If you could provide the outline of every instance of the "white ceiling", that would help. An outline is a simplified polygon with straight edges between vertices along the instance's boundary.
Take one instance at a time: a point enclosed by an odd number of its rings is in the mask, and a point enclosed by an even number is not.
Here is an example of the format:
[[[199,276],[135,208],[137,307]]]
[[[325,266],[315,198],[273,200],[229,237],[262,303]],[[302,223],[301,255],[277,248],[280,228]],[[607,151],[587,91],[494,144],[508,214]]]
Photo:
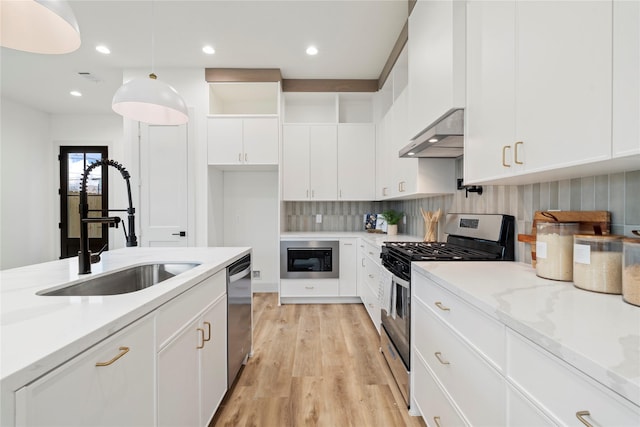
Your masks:
[[[343,0],[331,1],[299,0],[294,1],[150,0],[70,0],[80,27],[82,44],[76,52],[62,55],[41,55],[0,48],[1,95],[48,113],[73,114],[92,114],[111,113],[111,98],[122,82],[123,70],[129,68],[151,68],[152,26],[154,37],[154,68],[280,68],[284,78],[318,78],[377,79],[407,18],[407,0]],[[112,51],[107,57],[95,51],[96,44],[106,44]],[[211,44],[217,52],[211,57],[200,50],[204,44]],[[318,47],[319,54],[312,57],[304,53],[310,43]],[[88,71],[100,82],[93,82],[77,74]],[[84,95],[78,99],[69,95],[70,90],[80,90]]]

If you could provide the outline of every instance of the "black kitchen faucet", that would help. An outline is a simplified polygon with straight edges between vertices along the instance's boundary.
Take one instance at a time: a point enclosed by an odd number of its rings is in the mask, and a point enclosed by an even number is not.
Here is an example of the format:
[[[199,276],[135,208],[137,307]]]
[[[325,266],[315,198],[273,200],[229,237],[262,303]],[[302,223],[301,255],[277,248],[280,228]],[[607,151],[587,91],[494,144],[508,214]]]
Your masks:
[[[121,220],[119,217],[87,217],[90,211],[108,212],[125,211],[128,213],[128,221],[129,235],[123,224],[127,248],[137,246],[137,238],[135,234],[135,209],[133,208],[130,184],[130,174],[122,165],[113,160],[103,159],[90,164],[83,173],[81,182],[79,210],[80,214],[80,249],[78,253],[79,265],[79,274],[91,274],[91,264],[99,261],[100,255],[107,245],[104,246],[97,255],[92,255],[89,246],[89,238],[88,227],[89,223],[94,223],[107,224],[111,227],[117,227]],[[87,188],[87,180],[92,170],[99,166],[112,166],[118,170],[126,181],[129,206],[127,209],[99,210],[89,210]]]

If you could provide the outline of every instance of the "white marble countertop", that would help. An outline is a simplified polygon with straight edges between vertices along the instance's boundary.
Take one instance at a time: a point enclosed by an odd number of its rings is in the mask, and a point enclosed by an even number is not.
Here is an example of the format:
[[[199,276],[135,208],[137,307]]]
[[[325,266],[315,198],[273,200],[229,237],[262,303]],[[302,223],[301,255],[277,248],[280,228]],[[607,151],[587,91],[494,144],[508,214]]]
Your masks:
[[[596,293],[575,288],[571,282],[562,282],[544,279],[536,276],[534,268],[527,264],[507,262],[413,262],[413,269],[435,281],[447,289],[536,343],[555,355],[636,404],[640,406],[640,308],[624,302],[621,296]]]
[[[1,318],[0,325],[0,378],[3,392],[10,392],[35,379],[84,350],[131,323],[250,252],[250,248],[141,248],[137,247],[104,252],[100,262],[92,265],[92,275],[78,276],[78,257],[0,271]],[[195,262],[201,265],[146,289],[122,295],[81,297],[57,296],[38,296],[36,292],[106,272],[149,262]]]
[[[372,244],[378,246],[382,246],[384,242],[391,241],[422,241],[423,239],[419,237],[405,234],[390,235],[383,233],[353,232],[283,232],[280,236],[280,240],[295,239],[326,239],[355,238],[361,238]]]

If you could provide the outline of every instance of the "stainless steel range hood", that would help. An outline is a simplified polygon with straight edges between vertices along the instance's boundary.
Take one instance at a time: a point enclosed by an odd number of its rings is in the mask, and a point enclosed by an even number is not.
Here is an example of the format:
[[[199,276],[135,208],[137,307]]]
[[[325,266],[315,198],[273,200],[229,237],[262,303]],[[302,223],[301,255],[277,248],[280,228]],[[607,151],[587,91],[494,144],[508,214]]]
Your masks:
[[[443,158],[449,158],[463,156],[463,145],[464,109],[452,109],[423,131],[414,137],[408,145],[402,148],[399,152],[399,157],[409,158],[414,157]]]

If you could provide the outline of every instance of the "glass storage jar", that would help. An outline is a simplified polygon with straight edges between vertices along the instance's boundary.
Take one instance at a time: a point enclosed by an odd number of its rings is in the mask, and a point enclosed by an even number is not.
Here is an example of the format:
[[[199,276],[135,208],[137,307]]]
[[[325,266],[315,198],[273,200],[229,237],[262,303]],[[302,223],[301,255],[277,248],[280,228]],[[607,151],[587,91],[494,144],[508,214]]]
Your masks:
[[[622,236],[606,235],[574,235],[573,262],[573,282],[576,287],[591,291],[613,294],[622,294]]]
[[[634,305],[640,306],[640,239],[630,238],[626,238],[623,243],[622,292],[623,300]]]
[[[579,223],[542,222],[538,222],[536,229],[536,275],[540,277],[556,280],[567,281],[571,281],[573,277],[573,236],[579,232]]]

